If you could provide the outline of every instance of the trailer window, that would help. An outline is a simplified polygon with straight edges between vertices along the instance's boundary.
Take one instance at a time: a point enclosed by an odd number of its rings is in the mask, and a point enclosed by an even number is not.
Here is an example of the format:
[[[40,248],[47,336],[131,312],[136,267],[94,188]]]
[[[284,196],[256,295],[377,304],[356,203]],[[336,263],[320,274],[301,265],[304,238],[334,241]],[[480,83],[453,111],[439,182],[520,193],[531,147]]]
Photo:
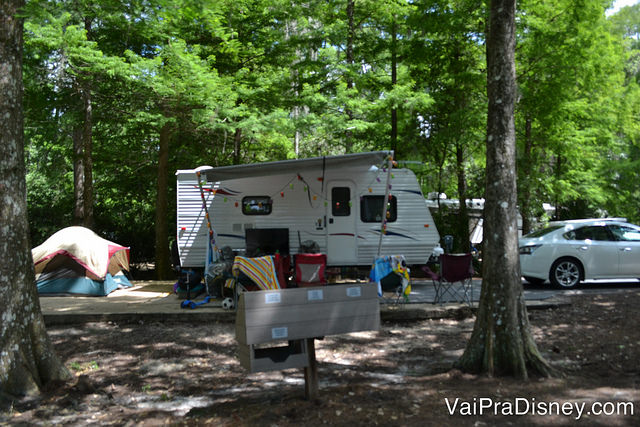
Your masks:
[[[242,199],[242,212],[246,215],[269,215],[272,210],[272,199],[268,196],[247,196]]]
[[[332,216],[348,216],[351,214],[350,197],[350,191],[349,187],[333,187],[332,190]]]
[[[361,221],[367,223],[375,222],[379,223],[382,219],[382,215],[384,200],[384,196],[378,195],[369,195],[361,197]],[[387,215],[387,222],[393,222],[397,220],[397,199],[390,195],[389,197]]]

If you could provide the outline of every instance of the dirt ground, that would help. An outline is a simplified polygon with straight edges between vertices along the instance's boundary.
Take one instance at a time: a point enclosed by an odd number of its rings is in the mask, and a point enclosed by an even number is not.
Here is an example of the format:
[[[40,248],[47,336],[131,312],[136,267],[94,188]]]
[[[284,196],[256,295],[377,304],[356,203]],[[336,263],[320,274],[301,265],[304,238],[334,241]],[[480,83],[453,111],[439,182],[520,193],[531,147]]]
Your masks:
[[[566,425],[577,420],[584,425],[640,425],[640,329],[639,324],[640,286],[622,292],[571,297],[571,306],[529,312],[538,345],[551,364],[565,373],[563,377],[551,379],[532,378],[528,382],[464,374],[450,367],[461,354],[473,327],[473,318],[433,320],[398,324],[383,323],[380,331],[329,337],[316,342],[320,384],[319,399],[311,401],[304,400],[304,379],[301,370],[248,374],[237,362],[233,324],[138,323],[134,324],[96,323],[48,328],[56,349],[76,378],[60,388],[45,391],[40,397],[17,401],[0,413],[0,424],[19,425],[223,425],[236,426],[361,425],[409,426],[438,425],[482,426],[487,425]]]

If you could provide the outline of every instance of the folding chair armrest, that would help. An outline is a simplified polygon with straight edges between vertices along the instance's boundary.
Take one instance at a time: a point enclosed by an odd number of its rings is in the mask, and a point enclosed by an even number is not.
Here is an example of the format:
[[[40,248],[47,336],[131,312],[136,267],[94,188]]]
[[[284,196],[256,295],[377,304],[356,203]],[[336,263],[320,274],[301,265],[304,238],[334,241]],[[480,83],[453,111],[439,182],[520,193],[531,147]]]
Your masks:
[[[440,275],[432,271],[427,265],[421,267],[422,271],[426,274],[427,277],[435,281],[441,280],[440,279]]]

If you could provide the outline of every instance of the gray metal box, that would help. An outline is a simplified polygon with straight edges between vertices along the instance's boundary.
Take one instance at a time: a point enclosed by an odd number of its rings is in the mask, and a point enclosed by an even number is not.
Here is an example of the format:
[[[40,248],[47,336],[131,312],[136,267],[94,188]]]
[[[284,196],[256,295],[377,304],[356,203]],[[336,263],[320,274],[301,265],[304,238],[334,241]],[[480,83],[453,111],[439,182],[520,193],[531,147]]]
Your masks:
[[[269,347],[254,345],[239,344],[238,351],[238,355],[241,365],[250,372],[258,372],[296,368],[303,368],[309,366],[309,356],[306,340],[297,340],[288,342],[288,345],[284,345]]]
[[[240,344],[257,344],[280,340],[293,340],[369,330],[378,330],[380,326],[380,313],[376,285],[372,283],[322,286],[318,287],[286,289],[271,291],[245,292],[240,295],[236,315],[236,339]]]
[[[288,342],[323,336],[370,330],[380,330],[380,316],[377,286],[371,282],[367,284],[348,284],[317,287],[286,289],[270,291],[244,292],[239,297],[236,316],[236,339],[240,345],[239,356],[242,365],[252,372],[307,366],[307,355],[306,345],[291,344],[287,347],[259,348],[255,345],[285,341]]]

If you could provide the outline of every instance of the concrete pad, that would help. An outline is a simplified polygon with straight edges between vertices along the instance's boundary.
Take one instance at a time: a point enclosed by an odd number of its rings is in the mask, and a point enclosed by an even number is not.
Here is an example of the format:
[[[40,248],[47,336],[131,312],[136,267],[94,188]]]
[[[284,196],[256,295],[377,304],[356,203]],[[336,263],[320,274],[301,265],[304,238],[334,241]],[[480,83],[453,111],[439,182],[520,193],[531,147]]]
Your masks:
[[[40,302],[46,325],[103,321],[132,322],[174,321],[185,322],[235,322],[235,311],[221,308],[221,300],[213,300],[194,309],[181,307],[182,299],[173,293],[173,281],[136,281],[131,288],[117,290],[105,297],[61,296],[40,296]],[[432,304],[431,284],[418,282],[411,285],[417,292],[411,294],[409,304],[381,304],[381,320],[386,321],[414,321],[439,318],[463,318],[471,316],[477,307],[477,301],[472,308],[458,303],[438,305]],[[546,294],[544,299],[526,299],[527,307],[531,309],[555,307],[569,303],[568,299],[550,298]],[[192,299],[197,302],[203,301],[203,296]]]

